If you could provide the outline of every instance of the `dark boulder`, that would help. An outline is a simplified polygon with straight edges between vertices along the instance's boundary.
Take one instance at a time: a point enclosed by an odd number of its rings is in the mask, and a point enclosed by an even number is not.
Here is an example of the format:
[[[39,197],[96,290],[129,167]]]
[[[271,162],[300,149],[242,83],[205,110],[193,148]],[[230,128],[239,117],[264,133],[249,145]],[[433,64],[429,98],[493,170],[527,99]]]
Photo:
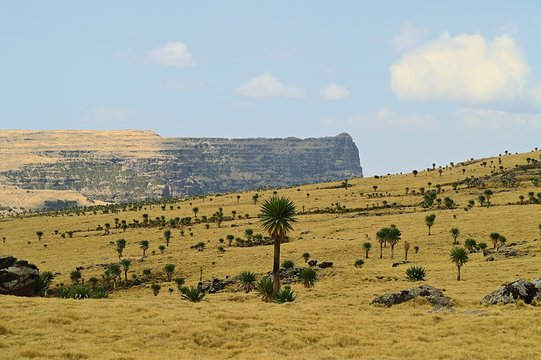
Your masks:
[[[39,277],[39,269],[33,264],[31,264],[24,260],[17,261],[17,259],[11,256],[0,256],[0,295],[30,296],[34,296],[34,289]]]
[[[481,302],[483,304],[489,305],[500,304],[510,304],[515,303],[520,300],[527,304],[530,304],[541,301],[541,279],[537,279],[530,282],[524,279],[520,279],[510,283],[506,284],[483,298]]]
[[[443,290],[438,289],[429,285],[421,285],[421,286],[414,288],[403,290],[398,292],[385,294],[377,297],[371,302],[372,305],[376,305],[389,307],[395,305],[420,297],[425,297],[430,302],[435,305],[442,306],[451,306],[452,302],[450,298],[446,297],[443,293]]]
[[[333,267],[333,262],[325,261],[318,264],[319,269],[320,268],[323,269]]]

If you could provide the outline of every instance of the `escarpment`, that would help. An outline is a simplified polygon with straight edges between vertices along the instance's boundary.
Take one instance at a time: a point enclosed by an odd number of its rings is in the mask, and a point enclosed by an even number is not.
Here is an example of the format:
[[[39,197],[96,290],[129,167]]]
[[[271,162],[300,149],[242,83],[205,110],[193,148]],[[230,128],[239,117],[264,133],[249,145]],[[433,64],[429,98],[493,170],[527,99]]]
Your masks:
[[[279,187],[362,176],[358,150],[352,138],[346,133],[331,137],[301,139],[297,138],[269,139],[265,138],[230,139],[220,138],[167,138],[150,131],[128,131],[0,131],[0,155],[3,160],[0,166],[0,181],[3,185],[30,191],[59,191],[57,199],[62,200],[61,192],[74,191],[93,201],[121,202],[173,196],[176,197],[209,193],[219,193],[268,187]]]

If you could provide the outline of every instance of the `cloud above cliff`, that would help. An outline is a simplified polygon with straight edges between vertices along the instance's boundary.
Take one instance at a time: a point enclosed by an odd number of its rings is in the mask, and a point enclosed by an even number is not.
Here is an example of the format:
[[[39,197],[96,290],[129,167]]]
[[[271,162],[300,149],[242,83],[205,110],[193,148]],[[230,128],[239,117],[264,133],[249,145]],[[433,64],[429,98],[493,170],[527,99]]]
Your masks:
[[[132,110],[124,108],[106,106],[100,105],[93,109],[84,119],[85,121],[89,122],[93,122],[100,123],[105,122],[122,123],[127,122],[133,118],[135,113]]]
[[[388,108],[384,107],[377,112],[352,116],[346,118],[346,124],[353,127],[374,128],[399,128],[403,129],[412,128],[430,129],[438,127],[438,123],[425,116],[415,114],[403,115],[394,112]]]
[[[430,100],[439,100],[469,103],[487,103],[495,101],[507,101],[520,98],[523,94],[529,72],[529,68],[519,47],[511,36],[504,34],[489,40],[480,35],[462,35],[454,36],[444,33],[438,38],[412,50],[405,52],[401,58],[390,67],[391,81],[391,87],[393,91],[400,99],[425,101]]]
[[[541,129],[541,113],[529,113],[525,112],[519,113],[483,108],[476,108],[464,107],[456,111],[454,117],[460,126],[466,129],[499,130],[506,130],[522,128],[523,129]]]
[[[170,67],[190,67],[196,65],[196,61],[184,43],[176,41],[177,42],[168,42],[161,46],[149,50],[141,54],[132,49],[125,49],[120,52],[119,57],[125,62],[139,64],[157,64]]]
[[[265,98],[275,97],[290,98],[300,98],[306,96],[305,91],[294,86],[284,84],[280,81],[272,74],[269,72],[265,72],[253,78],[241,85],[236,89],[236,93],[241,96]]]

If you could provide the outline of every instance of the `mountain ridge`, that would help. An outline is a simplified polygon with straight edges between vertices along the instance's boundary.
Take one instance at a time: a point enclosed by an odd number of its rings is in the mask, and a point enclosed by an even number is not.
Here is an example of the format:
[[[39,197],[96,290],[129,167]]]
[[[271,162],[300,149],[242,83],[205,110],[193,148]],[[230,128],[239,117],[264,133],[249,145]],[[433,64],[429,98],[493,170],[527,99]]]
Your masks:
[[[344,133],[334,136],[301,139],[296,137],[278,138],[189,138],[163,137],[154,131],[128,130],[100,131],[86,130],[0,130],[0,155],[3,159],[0,169],[0,183],[13,191],[39,192],[48,191],[48,200],[64,200],[62,192],[72,191],[83,196],[89,201],[120,202],[154,199],[166,196],[180,197],[208,193],[220,193],[270,187],[277,187],[344,179],[363,176],[358,150],[350,134]],[[12,206],[5,196],[0,193],[0,206]],[[33,203],[32,208],[40,208]]]

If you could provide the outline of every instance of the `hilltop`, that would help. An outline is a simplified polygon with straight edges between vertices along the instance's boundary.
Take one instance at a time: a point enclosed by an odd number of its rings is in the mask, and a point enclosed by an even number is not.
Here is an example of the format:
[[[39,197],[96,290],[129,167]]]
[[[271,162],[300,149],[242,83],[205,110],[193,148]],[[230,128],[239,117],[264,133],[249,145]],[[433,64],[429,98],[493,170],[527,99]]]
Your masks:
[[[0,209],[14,209],[18,211],[26,209],[59,208],[66,205],[86,205],[135,201],[237,191],[250,189],[288,186],[362,176],[358,150],[350,135],[344,133],[331,137],[300,139],[296,138],[272,139],[261,138],[235,139],[213,138],[174,138],[162,137],[151,131],[126,130],[122,131],[30,131],[6,130],[0,132]]]
[[[114,243],[123,237],[127,243],[122,257],[133,260],[127,278],[143,280],[141,284],[113,289],[107,299],[16,298],[0,295],[0,357],[7,359],[29,358],[90,359],[98,356],[104,359],[172,358],[298,359],[525,359],[536,358],[541,351],[538,339],[541,332],[535,321],[541,314],[541,307],[528,305],[486,306],[479,304],[484,295],[513,280],[539,278],[541,182],[540,151],[465,161],[408,173],[265,190],[193,197],[177,202],[98,207],[0,219],[0,238],[7,238],[0,246],[0,252],[33,262],[42,270],[57,273],[51,288],[70,283],[70,273],[79,267],[87,284],[92,276],[101,279],[108,264],[119,262]],[[289,197],[297,206],[297,222],[288,242],[282,245],[282,260],[291,260],[300,268],[308,267],[302,256],[307,251],[313,260],[334,262],[331,268],[318,270],[319,279],[311,289],[294,282],[295,302],[283,304],[263,303],[254,292],[246,293],[234,285],[225,291],[207,295],[202,303],[182,301],[174,282],[167,282],[163,268],[168,263],[176,265],[174,277],[184,277],[187,285],[196,285],[202,275],[204,283],[212,278],[233,279],[242,271],[254,271],[259,279],[272,269],[272,245],[250,246],[247,229],[265,236],[258,219],[261,203],[275,193]],[[441,289],[455,303],[452,308],[435,308],[426,301],[411,301],[388,309],[369,305],[375,296],[420,285],[406,279],[405,270],[413,264],[427,270],[425,283]],[[472,251],[462,270],[462,281],[456,281],[456,267],[448,258],[453,245],[452,227],[461,230],[457,240],[462,246],[468,238],[487,245],[490,252]],[[403,232],[392,260],[387,246],[380,260],[376,231],[393,224]],[[490,233],[497,232],[506,237],[506,252],[492,251]],[[437,215],[429,237],[425,217],[429,214]],[[170,244],[160,251],[166,229],[172,232]],[[406,240],[410,245],[408,264],[401,264]],[[149,240],[148,256],[142,260],[141,240]],[[367,259],[362,246],[366,241],[373,246]],[[162,285],[158,296],[153,296],[152,282]],[[365,261],[361,268],[353,266],[359,258]],[[223,221],[218,224],[216,213],[221,212]],[[151,269],[150,278],[145,278],[144,269]],[[36,231],[44,232],[41,241],[36,236]],[[235,239],[228,244],[228,234]],[[190,217],[189,225],[181,223]]]

